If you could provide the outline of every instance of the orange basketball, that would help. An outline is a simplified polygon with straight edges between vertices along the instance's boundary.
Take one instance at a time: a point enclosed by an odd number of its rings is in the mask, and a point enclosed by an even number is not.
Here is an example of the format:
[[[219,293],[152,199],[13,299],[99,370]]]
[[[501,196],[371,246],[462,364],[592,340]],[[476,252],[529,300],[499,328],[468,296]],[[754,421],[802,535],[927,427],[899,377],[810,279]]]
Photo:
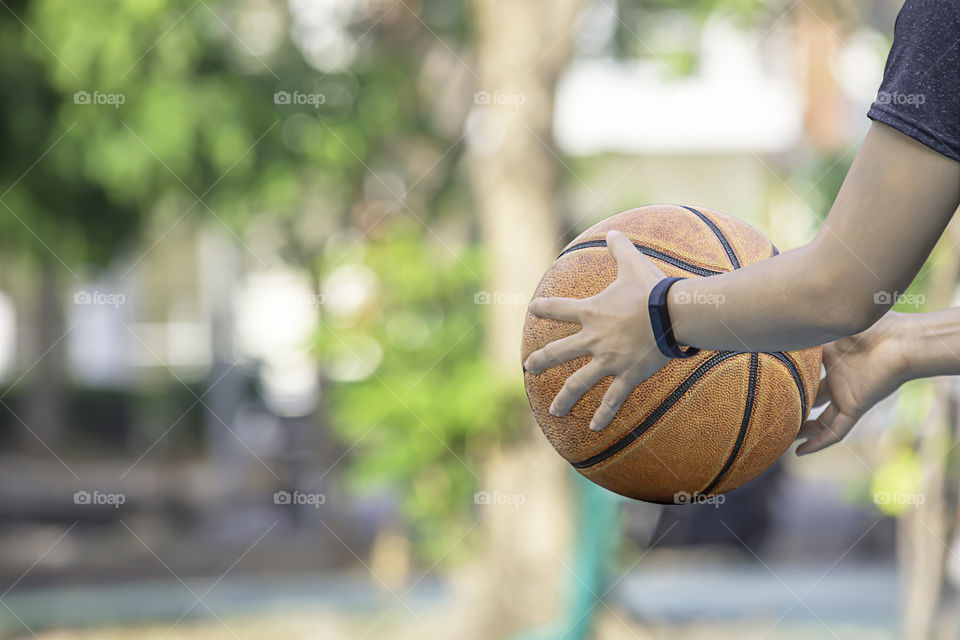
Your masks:
[[[613,377],[607,376],[586,393],[565,417],[553,417],[547,409],[569,376],[590,361],[588,355],[550,367],[539,374],[524,373],[526,392],[538,423],[551,445],[585,477],[612,491],[631,498],[662,503],[689,502],[735,489],[759,475],[787,450],[807,416],[818,385],[821,361],[820,347],[798,351],[765,353],[703,351],[687,359],[674,359],[634,389],[607,428],[595,433],[587,427]],[[533,297],[590,297],[602,291],[616,279],[618,265],[606,247],[605,234],[614,228],[624,234],[668,276],[707,277],[776,256],[777,250],[765,236],[740,220],[708,209],[655,204],[621,213],[590,227],[567,246],[543,277]],[[538,318],[528,313],[524,325],[521,362],[547,343],[580,331],[577,323]]]

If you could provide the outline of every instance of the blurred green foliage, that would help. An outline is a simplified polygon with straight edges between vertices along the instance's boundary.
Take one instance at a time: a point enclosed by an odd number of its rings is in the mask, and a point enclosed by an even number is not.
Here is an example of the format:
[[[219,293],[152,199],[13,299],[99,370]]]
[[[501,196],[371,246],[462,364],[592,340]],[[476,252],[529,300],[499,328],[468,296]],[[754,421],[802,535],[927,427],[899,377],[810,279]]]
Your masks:
[[[335,430],[355,448],[349,478],[355,489],[390,490],[402,498],[406,511],[417,525],[418,548],[433,559],[445,554],[470,521],[482,456],[509,434],[517,432],[525,402],[519,379],[504,379],[482,358],[482,307],[474,301],[482,287],[477,271],[481,262],[477,247],[467,248],[456,257],[438,243],[426,241],[420,226],[408,219],[391,223],[388,231],[348,250],[327,253],[323,271],[363,266],[375,274],[374,294],[361,310],[344,316],[326,315],[316,343],[320,358],[335,367],[338,359],[361,359],[372,339],[378,347],[370,357],[380,365],[360,381],[331,383],[330,394]]]
[[[0,103],[0,140],[6,152],[0,164],[0,191],[13,214],[0,218],[4,237],[16,254],[33,245],[35,257],[49,261],[52,253],[72,266],[88,261],[104,264],[121,248],[134,242],[148,219],[170,226],[181,219],[227,225],[238,231],[258,215],[268,214],[278,221],[348,210],[372,154],[372,141],[387,139],[399,120],[386,117],[400,102],[377,79],[408,77],[410,58],[386,55],[361,78],[348,71],[321,73],[310,67],[286,33],[291,24],[282,3],[273,4],[282,35],[257,55],[238,35],[251,7],[173,0],[108,3],[65,0],[11,0],[8,19],[0,22],[0,70],[7,95]],[[332,206],[321,212],[303,210],[305,185],[319,185]],[[276,91],[324,94],[323,104],[276,104]],[[301,237],[291,232],[285,240],[295,246]]]
[[[103,190],[113,206],[175,220],[189,212],[191,217],[239,224],[261,207],[295,206],[298,194],[277,184],[298,179],[305,166],[277,135],[264,135],[278,125],[282,114],[272,99],[279,82],[274,67],[302,77],[307,67],[290,43],[282,44],[270,57],[270,63],[250,64],[234,45],[232,28],[213,12],[226,7],[178,0],[155,0],[127,3],[78,3],[67,0],[34,0],[26,9],[26,19],[36,35],[25,34],[27,51],[37,59],[52,90],[58,94],[59,102],[51,132],[68,131],[52,153],[52,163],[63,169],[72,168],[82,180]],[[96,104],[96,96],[120,95],[122,105]],[[164,203],[170,207],[165,212],[156,210]]]
[[[356,42],[343,64],[320,69],[291,35],[298,29],[290,5],[280,0],[265,3],[146,0],[119,3],[66,0],[7,0],[0,26],[0,73],[5,97],[0,101],[0,195],[0,238],[6,258],[81,270],[88,264],[103,267],[126,249],[144,250],[142,242],[177,224],[227,225],[239,240],[253,232],[280,236],[283,255],[291,264],[320,276],[344,256],[327,253],[328,239],[344,229],[373,233],[357,248],[379,281],[376,312],[349,325],[325,324],[316,344],[319,358],[336,360],[359,339],[369,337],[383,348],[382,364],[368,380],[331,384],[329,409],[347,446],[364,433],[352,457],[354,482],[391,487],[405,500],[408,514],[436,539],[424,539],[427,549],[435,549],[472,507],[475,456],[509,428],[504,399],[520,397],[487,371],[481,353],[480,309],[472,300],[479,287],[480,262],[473,246],[454,259],[446,249],[431,254],[427,228],[444,210],[453,212],[466,236],[475,236],[458,174],[461,123],[438,124],[435,95],[418,82],[427,52],[438,47],[437,34],[455,47],[471,38],[466,3],[430,1],[423,21],[409,9],[357,10],[348,30]],[[284,103],[277,92],[323,95],[317,104]]]

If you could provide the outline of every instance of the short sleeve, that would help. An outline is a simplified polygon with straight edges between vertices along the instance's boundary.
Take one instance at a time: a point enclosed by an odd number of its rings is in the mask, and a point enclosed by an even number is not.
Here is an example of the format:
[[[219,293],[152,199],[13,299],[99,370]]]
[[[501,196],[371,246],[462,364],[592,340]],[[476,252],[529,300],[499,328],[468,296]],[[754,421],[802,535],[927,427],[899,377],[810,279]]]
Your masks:
[[[868,112],[868,117],[898,130],[947,157],[960,161],[960,0],[907,0],[899,13],[895,24],[893,45],[887,59],[882,83],[876,99]]]

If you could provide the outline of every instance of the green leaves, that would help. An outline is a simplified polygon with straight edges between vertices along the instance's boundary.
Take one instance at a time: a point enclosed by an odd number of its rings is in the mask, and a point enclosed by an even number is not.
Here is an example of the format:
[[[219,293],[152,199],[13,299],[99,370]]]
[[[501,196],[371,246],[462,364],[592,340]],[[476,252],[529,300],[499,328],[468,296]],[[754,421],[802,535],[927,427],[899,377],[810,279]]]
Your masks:
[[[406,512],[418,526],[422,549],[428,556],[443,552],[444,542],[468,520],[479,471],[479,461],[492,444],[515,431],[510,417],[523,400],[519,381],[502,379],[483,358],[482,306],[474,303],[474,296],[480,288],[478,251],[469,247],[454,255],[408,216],[402,216],[375,237],[338,256],[334,251],[322,269],[328,284],[345,265],[362,265],[374,275],[369,298],[350,315],[325,314],[315,347],[322,362],[333,362],[344,354],[344,344],[357,356],[354,340],[361,336],[378,344],[382,357],[362,380],[331,382],[329,392],[335,429],[345,444],[353,447],[350,478],[355,488],[395,488],[403,495]],[[324,288],[325,308],[339,308],[336,289]],[[351,295],[348,287],[341,288],[339,296]]]

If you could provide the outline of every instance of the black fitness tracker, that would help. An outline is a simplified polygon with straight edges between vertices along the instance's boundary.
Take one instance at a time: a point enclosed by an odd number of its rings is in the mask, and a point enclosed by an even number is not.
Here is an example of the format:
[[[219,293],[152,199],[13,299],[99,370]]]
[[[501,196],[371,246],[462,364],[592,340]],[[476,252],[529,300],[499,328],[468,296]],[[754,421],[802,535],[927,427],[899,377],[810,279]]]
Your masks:
[[[651,291],[649,298],[648,305],[652,329],[658,349],[668,358],[687,358],[696,354],[701,350],[693,347],[688,347],[684,350],[680,348],[676,341],[667,309],[667,297],[670,287],[676,282],[685,278],[677,277],[666,277],[655,285]]]

